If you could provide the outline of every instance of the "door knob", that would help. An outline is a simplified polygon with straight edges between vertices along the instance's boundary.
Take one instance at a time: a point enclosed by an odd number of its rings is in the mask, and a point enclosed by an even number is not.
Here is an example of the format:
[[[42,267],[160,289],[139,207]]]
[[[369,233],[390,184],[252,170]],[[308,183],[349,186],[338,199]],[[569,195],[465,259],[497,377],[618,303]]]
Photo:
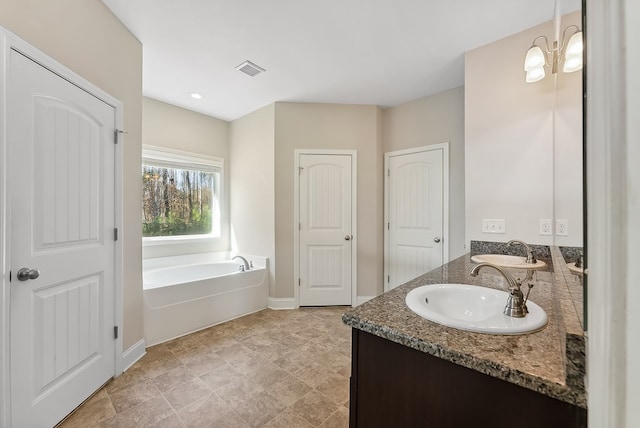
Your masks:
[[[346,235],[344,239],[347,241],[351,240],[352,239],[352,235]]]
[[[434,237],[434,242],[437,243],[438,243],[442,240],[438,237],[436,237],[435,239]]]
[[[23,281],[31,280],[39,278],[40,272],[36,269],[22,268],[17,272],[17,276],[18,280]]]

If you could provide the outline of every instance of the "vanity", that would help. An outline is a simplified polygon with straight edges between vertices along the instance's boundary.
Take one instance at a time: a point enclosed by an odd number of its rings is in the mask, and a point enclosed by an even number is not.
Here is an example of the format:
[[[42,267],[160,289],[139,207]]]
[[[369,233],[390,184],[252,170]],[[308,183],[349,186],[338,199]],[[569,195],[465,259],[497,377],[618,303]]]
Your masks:
[[[407,307],[405,299],[408,292],[423,285],[456,283],[478,285],[491,288],[506,290],[503,276],[491,269],[485,269],[475,277],[468,274],[475,264],[467,254],[359,306],[343,314],[343,322],[352,327],[352,366],[350,390],[350,427],[357,427],[566,427],[587,427],[587,399],[584,385],[585,363],[585,340],[582,325],[582,285],[569,270],[558,247],[548,247],[550,269],[535,271],[530,299],[545,310],[549,323],[541,330],[523,335],[497,335],[469,332],[435,323],[419,316]],[[526,271],[511,270],[514,276],[525,277]]]

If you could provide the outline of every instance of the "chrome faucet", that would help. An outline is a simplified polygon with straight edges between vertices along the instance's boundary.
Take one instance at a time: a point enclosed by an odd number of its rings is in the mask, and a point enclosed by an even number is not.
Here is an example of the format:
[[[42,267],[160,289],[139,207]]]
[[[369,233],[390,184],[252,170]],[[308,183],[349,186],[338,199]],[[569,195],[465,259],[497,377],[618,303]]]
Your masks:
[[[575,262],[574,264],[576,268],[582,268],[583,266],[584,261],[583,260],[583,256],[579,256]]]
[[[529,245],[522,241],[518,240],[511,240],[507,242],[507,246],[514,244],[520,244],[524,246],[526,250],[527,254],[527,255],[525,263],[530,264],[535,264],[538,262],[537,261],[534,254],[533,255],[533,251],[529,246]]]
[[[251,267],[249,261],[248,263],[247,259],[241,256],[237,255],[232,258],[232,260],[234,260],[238,258],[242,260],[243,264],[243,265],[240,266],[240,271],[246,271],[250,270]]]
[[[528,287],[527,295],[524,296],[521,289],[522,283],[519,278],[514,278],[509,272],[504,270],[498,266],[488,263],[480,263],[472,268],[470,271],[471,276],[476,277],[480,269],[484,267],[490,267],[501,273],[507,282],[509,290],[509,296],[503,313],[508,316],[520,318],[525,317],[528,312],[526,304],[531,289],[534,285],[529,282]]]

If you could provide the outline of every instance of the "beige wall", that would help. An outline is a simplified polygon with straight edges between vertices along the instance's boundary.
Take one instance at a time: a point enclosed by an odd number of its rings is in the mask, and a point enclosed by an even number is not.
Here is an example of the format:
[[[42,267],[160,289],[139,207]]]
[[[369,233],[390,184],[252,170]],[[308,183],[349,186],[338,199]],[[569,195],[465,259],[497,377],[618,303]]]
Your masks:
[[[358,164],[357,240],[358,244],[358,296],[373,296],[382,292],[382,236],[383,169],[382,142],[380,133],[381,111],[377,106],[291,103],[275,103],[275,184],[276,280],[274,297],[283,298],[294,296],[294,212],[294,149],[348,149],[357,150]]]
[[[465,253],[465,208],[464,203],[465,193],[464,170],[465,166],[464,151],[464,87],[459,87],[384,110],[382,115],[383,149],[385,153],[445,142],[449,142],[449,251],[449,260],[453,259]]]
[[[158,146],[227,159],[229,155],[229,122],[179,107],[147,97],[143,97],[143,144]]]
[[[268,257],[270,262],[270,281],[269,296],[275,296],[275,189],[274,185],[275,161],[275,105],[272,104],[232,122],[230,126],[230,149],[231,197],[231,251],[247,254]]]
[[[124,138],[124,224],[122,235],[124,250],[123,258],[124,288],[124,308],[123,345],[125,350],[143,337],[142,302],[140,210],[141,187],[127,184],[139,183],[142,111],[142,45],[112,14],[100,0],[3,0],[0,4],[0,24],[26,41],[121,101],[124,106],[124,127],[128,132]]]
[[[224,159],[223,197],[222,226],[222,237],[217,244],[187,244],[178,246],[173,245],[169,248],[161,246],[144,246],[143,251],[144,257],[159,257],[180,254],[217,251],[224,251],[229,249],[229,226],[230,174],[229,160],[230,156],[229,145],[229,122],[198,113],[153,99],[143,97],[143,127],[142,140],[143,144],[184,151],[192,153],[218,157]]]
[[[581,199],[565,204],[563,200],[554,201],[554,174],[564,186],[558,188],[559,195],[581,194],[581,121],[576,119],[580,117],[580,73],[564,74],[558,80],[558,85],[564,89],[557,92],[562,114],[555,118],[556,87],[555,78],[548,76],[538,83],[525,84],[523,66],[524,57],[534,38],[540,35],[553,36],[553,23],[549,22],[466,53],[465,58],[465,146],[466,168],[466,231],[468,240],[482,240],[501,241],[512,239],[520,239],[530,243],[554,244],[554,237],[539,235],[539,219],[555,219],[554,206],[563,208],[558,218],[570,219],[569,229],[574,239],[563,239],[563,245],[582,245],[581,217],[582,209]],[[482,219],[506,219],[506,234],[488,234],[481,231]],[[554,170],[555,148],[571,146],[570,152],[557,157],[563,166]],[[569,24],[563,20],[562,28]]]

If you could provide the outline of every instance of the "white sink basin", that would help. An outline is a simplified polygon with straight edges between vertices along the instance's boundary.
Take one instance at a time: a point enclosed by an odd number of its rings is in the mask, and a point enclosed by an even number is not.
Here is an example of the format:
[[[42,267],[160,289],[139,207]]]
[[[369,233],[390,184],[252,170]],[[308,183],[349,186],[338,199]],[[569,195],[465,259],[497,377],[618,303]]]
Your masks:
[[[528,314],[523,318],[517,318],[504,315],[503,312],[509,293],[485,287],[463,284],[433,284],[419,287],[412,290],[408,293],[405,300],[408,307],[418,315],[429,320],[446,326],[468,331],[491,334],[506,335],[515,335],[527,333],[539,330],[546,326],[548,319],[544,310],[532,301],[527,301]]]
[[[509,268],[527,269],[538,270],[546,268],[546,263],[539,260],[534,264],[526,264],[526,257],[496,254],[482,254],[472,256],[471,260],[476,263],[480,263],[484,262],[493,264],[499,266]]]
[[[575,263],[567,263],[567,266],[571,273],[578,275],[582,275],[583,273],[583,268],[581,267],[577,267],[576,268]]]

